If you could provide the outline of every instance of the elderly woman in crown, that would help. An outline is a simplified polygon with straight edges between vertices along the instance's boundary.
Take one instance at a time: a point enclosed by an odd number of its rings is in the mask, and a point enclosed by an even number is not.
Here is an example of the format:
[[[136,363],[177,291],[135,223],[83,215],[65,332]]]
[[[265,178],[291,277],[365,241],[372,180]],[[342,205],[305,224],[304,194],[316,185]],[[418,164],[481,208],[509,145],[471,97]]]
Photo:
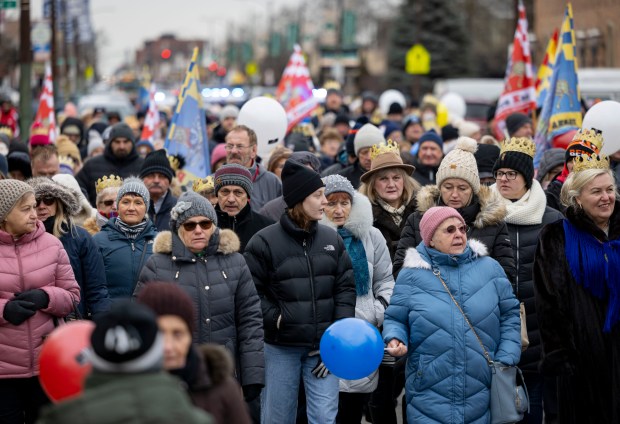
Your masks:
[[[566,218],[546,226],[540,233],[534,264],[534,286],[543,357],[539,367],[543,374],[557,377],[559,423],[588,423],[619,422],[620,415],[620,213],[613,173],[609,168],[609,159],[604,155],[581,155],[574,160],[573,170],[562,187],[561,200],[567,207]]]
[[[98,179],[95,185],[96,191],[96,213],[95,217],[84,220],[84,228],[92,235],[97,234],[110,218],[118,217],[116,200],[119,188],[123,185],[123,180],[120,176],[113,175],[105,176]]]

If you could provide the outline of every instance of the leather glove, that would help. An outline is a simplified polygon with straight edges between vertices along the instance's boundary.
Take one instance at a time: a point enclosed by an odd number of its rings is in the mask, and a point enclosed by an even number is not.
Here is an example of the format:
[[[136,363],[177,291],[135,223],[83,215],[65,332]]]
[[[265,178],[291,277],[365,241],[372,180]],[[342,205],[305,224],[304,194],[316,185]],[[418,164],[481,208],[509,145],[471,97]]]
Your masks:
[[[36,313],[35,305],[31,302],[24,300],[13,299],[5,304],[3,315],[4,319],[10,323],[17,326],[21,324]]]
[[[254,400],[260,396],[262,389],[263,386],[259,384],[250,384],[242,386],[243,393],[244,395],[244,399],[246,402],[250,402]]]
[[[317,350],[309,352],[308,356],[310,357],[317,356],[318,358],[318,362],[311,372],[316,378],[325,378],[329,374],[329,370],[326,367],[321,358],[319,350]]]
[[[49,297],[46,292],[40,289],[35,289],[20,293],[16,293],[15,299],[22,300],[30,302],[34,304],[35,311],[42,309],[47,308],[49,304]]]

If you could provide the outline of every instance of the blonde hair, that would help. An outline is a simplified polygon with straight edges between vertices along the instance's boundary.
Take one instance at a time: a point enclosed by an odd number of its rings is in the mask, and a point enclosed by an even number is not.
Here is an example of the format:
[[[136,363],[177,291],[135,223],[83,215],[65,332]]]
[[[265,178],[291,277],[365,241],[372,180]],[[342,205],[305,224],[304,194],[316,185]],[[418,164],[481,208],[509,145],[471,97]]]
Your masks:
[[[415,180],[402,168],[385,168],[387,169],[380,170],[372,174],[367,182],[360,185],[358,191],[369,199],[372,204],[377,204],[377,198],[378,196],[374,188],[376,180],[387,172],[391,171],[396,172],[403,178],[403,192],[401,198],[401,204],[408,204],[422,186]]]
[[[602,175],[609,175],[613,183],[614,179],[614,173],[609,169],[587,169],[576,173],[574,172],[570,173],[562,187],[560,196],[560,200],[563,205],[567,207],[571,207],[575,209],[579,207],[577,203],[576,198],[580,196],[583,188],[595,178]],[[614,182],[614,190],[617,196],[617,187]]]

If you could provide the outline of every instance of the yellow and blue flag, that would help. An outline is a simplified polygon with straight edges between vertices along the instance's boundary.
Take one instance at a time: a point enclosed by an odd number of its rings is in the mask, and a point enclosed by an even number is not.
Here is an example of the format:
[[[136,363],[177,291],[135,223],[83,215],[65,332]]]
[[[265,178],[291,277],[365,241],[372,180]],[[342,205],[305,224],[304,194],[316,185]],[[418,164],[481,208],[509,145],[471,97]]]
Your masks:
[[[545,56],[538,70],[536,83],[535,84],[537,99],[537,107],[541,108],[543,106],[549,90],[550,80],[553,73],[553,67],[557,50],[558,40],[558,30],[557,27],[548,43]]]
[[[186,164],[182,170],[177,171],[177,178],[181,184],[185,184],[195,179],[204,178],[211,173],[205,113],[203,107],[197,60],[199,48],[195,48],[183,85],[180,91],[177,107],[173,116],[165,145],[168,155],[180,155],[185,158]]]
[[[553,138],[573,129],[581,128],[582,118],[577,71],[576,42],[573,21],[572,6],[568,2],[562,25],[548,93],[542,108],[535,138],[537,148],[534,163],[536,168],[545,150],[550,149]]]

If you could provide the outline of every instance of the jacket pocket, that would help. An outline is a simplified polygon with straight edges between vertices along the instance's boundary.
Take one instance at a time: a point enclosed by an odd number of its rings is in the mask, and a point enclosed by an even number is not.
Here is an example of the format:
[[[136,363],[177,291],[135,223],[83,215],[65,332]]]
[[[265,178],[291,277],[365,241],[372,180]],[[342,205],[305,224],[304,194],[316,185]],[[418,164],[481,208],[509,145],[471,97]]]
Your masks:
[[[421,391],[427,389],[430,385],[430,365],[434,359],[434,357],[430,355],[420,355],[418,362],[417,368],[415,371],[413,382],[414,389],[417,391]]]

